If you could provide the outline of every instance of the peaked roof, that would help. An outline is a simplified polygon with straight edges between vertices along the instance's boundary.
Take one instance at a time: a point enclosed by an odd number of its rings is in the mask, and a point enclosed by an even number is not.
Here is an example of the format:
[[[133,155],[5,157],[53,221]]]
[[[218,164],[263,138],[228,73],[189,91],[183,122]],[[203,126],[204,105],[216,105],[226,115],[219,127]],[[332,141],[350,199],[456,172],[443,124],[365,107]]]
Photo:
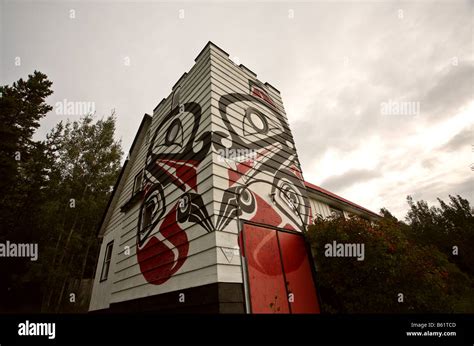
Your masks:
[[[144,128],[147,128],[151,122],[152,117],[148,114],[144,114],[138,130],[132,143],[131,147],[114,186],[110,197],[107,205],[105,209],[97,231],[97,236],[100,237],[103,235],[105,230],[103,228],[110,218],[113,211],[115,205],[118,199],[117,191],[121,188],[122,180],[128,175],[129,167],[129,161],[135,157],[135,152],[139,149],[138,142],[139,137]]]

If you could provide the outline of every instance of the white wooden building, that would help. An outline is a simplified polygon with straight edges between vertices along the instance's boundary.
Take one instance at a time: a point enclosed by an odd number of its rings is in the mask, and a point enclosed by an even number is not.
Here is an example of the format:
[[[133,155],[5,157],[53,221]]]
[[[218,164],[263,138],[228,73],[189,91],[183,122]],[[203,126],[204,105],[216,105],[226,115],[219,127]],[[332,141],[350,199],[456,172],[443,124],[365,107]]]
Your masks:
[[[279,91],[270,84],[259,81],[256,74],[244,66],[234,64],[226,52],[209,42],[197,56],[194,66],[177,81],[168,97],[158,104],[151,115],[144,115],[127,160],[118,179],[98,233],[102,243],[89,311],[148,311],[288,313],[319,313],[319,304],[314,277],[314,269],[303,235],[305,228],[318,215],[325,217],[340,211],[346,215],[355,214],[374,221],[378,216],[370,211],[321,188],[304,181],[294,143]]]

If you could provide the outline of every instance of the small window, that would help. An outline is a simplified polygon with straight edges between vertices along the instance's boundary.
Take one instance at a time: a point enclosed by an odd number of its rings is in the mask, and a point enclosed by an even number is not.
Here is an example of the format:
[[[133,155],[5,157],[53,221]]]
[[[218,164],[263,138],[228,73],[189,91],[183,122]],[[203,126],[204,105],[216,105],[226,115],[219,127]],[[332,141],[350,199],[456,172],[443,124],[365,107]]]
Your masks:
[[[153,200],[146,204],[145,209],[143,215],[143,228],[146,228],[150,226],[152,222],[153,213],[155,206],[155,202],[154,204]]]
[[[107,280],[109,271],[112,253],[113,247],[113,241],[112,241],[107,244],[107,245],[105,253],[103,265],[101,273],[101,277],[100,281],[104,281]]]
[[[330,206],[331,215],[334,217],[344,217],[343,211],[339,209],[331,207]]]
[[[135,176],[134,180],[133,191],[132,195],[134,196],[134,195],[142,190],[143,171],[144,170],[142,170]]]

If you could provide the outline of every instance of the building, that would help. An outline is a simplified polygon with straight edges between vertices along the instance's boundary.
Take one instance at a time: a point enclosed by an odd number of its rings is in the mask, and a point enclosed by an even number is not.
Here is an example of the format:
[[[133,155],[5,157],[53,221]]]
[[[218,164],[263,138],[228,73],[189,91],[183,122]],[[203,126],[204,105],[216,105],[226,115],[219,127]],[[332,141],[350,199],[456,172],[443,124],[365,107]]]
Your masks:
[[[196,58],[194,66],[178,80],[169,96],[161,101],[150,115],[144,116],[110,200],[98,234],[102,241],[89,311],[226,312],[319,313],[319,304],[314,277],[314,269],[302,232],[316,215],[329,216],[331,209],[375,219],[377,215],[332,193],[304,181],[293,140],[279,91],[268,83],[261,83],[253,72],[242,65],[236,66],[222,49],[209,42]]]
[[[348,218],[352,216],[357,216],[372,222],[380,220],[381,216],[361,206],[320,187],[305,181],[311,208],[311,213],[313,220],[318,217],[326,218],[335,214]]]

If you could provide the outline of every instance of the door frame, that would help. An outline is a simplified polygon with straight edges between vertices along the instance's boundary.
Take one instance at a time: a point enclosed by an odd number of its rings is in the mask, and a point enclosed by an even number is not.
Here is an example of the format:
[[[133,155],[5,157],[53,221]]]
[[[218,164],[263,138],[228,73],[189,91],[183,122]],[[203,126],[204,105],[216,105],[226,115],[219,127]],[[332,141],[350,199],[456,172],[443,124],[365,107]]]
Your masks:
[[[278,232],[284,232],[303,237],[303,238],[312,276],[312,280],[316,293],[316,297],[321,313],[321,302],[318,285],[316,268],[313,259],[312,251],[306,236],[306,232],[300,232],[256,222],[245,220],[238,220],[239,234],[241,234],[241,245],[243,248],[240,252],[242,270],[242,274],[245,306],[247,315],[252,313],[249,280],[248,266],[245,245],[245,233],[244,231],[245,225],[255,226],[270,229],[276,231],[277,238],[280,255],[280,260],[282,267],[284,270],[280,244],[278,236]],[[286,276],[283,269],[283,275],[286,283]],[[290,303],[289,305],[289,313],[292,314]],[[288,296],[288,291],[285,284],[285,288]],[[245,253],[245,257],[241,254]]]

